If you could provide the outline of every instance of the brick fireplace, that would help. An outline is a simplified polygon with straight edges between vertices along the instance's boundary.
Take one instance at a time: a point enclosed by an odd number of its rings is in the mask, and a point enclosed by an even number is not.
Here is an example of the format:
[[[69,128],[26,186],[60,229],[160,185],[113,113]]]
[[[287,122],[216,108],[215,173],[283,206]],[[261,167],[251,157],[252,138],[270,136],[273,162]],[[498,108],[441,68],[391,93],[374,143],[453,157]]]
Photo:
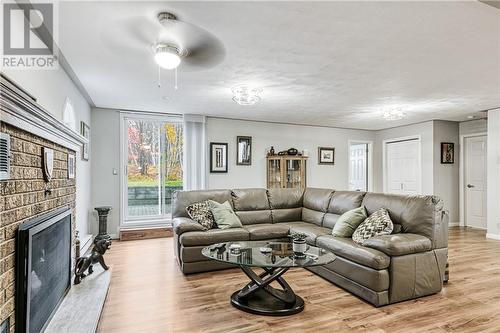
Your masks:
[[[78,145],[81,137],[76,133],[69,133],[70,129],[59,123],[46,111],[36,104],[33,98],[2,76],[0,132],[8,134],[10,138],[10,179],[0,180],[0,298],[1,302],[0,317],[0,324],[9,325],[11,333],[15,333],[15,264],[16,236],[19,225],[29,219],[62,207],[70,207],[73,213],[72,226],[72,258],[74,262],[75,228],[75,204],[76,188],[75,179],[68,179],[68,155],[73,154],[78,158]],[[53,171],[51,182],[44,181],[42,151],[44,147],[54,150]]]

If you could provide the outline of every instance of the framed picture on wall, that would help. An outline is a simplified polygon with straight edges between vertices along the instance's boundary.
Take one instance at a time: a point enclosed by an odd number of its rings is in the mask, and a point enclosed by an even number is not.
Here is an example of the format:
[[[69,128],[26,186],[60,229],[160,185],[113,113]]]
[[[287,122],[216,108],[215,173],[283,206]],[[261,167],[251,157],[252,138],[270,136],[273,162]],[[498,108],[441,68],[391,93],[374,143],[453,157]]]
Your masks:
[[[248,136],[237,136],[237,160],[236,164],[239,165],[251,165],[252,153],[252,137]]]
[[[86,139],[90,140],[90,127],[85,122],[81,121],[80,126],[80,134],[86,138]],[[90,142],[88,143],[83,144],[82,151],[82,160],[88,161],[89,159],[90,154],[89,150]]]
[[[228,173],[227,157],[228,159],[228,143],[218,143],[210,142],[210,173]]]
[[[331,147],[319,147],[318,150],[318,164],[334,165],[334,158],[335,148]]]
[[[68,173],[68,179],[74,179],[75,177],[75,155],[69,154],[68,155],[67,167]]]
[[[454,162],[454,143],[445,142],[441,142],[441,164],[453,164]]]

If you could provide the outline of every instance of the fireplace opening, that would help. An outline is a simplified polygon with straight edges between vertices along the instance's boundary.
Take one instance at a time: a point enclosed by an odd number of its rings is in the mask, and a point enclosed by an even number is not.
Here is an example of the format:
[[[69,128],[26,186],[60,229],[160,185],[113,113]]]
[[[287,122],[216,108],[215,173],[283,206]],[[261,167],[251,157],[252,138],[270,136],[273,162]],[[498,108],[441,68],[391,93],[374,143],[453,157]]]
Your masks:
[[[72,217],[70,208],[62,208],[27,221],[20,225],[18,232],[16,270],[17,275],[16,284],[16,333],[38,333],[44,330],[71,286],[71,223]]]

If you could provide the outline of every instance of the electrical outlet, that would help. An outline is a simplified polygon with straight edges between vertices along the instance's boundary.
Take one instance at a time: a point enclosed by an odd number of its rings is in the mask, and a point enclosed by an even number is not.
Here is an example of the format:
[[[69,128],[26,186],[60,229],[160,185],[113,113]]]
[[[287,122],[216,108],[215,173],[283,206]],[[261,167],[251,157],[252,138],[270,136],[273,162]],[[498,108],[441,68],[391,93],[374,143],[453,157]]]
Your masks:
[[[117,175],[118,174],[117,169],[113,168],[112,170],[112,174],[115,175]]]

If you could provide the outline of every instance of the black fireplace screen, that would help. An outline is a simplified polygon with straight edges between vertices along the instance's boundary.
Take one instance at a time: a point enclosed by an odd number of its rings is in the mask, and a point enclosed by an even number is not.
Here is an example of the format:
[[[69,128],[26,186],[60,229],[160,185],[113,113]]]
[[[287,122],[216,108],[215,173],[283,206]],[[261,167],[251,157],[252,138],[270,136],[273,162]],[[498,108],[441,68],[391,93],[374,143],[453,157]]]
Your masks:
[[[31,332],[36,333],[43,330],[54,313],[70,286],[71,270],[71,210],[65,209],[41,217],[21,225],[19,232],[19,245],[21,249],[18,256],[25,264],[19,261],[21,273],[18,286],[22,287],[20,295],[22,299],[22,308],[16,307],[16,313],[22,321],[15,321],[20,332]]]

